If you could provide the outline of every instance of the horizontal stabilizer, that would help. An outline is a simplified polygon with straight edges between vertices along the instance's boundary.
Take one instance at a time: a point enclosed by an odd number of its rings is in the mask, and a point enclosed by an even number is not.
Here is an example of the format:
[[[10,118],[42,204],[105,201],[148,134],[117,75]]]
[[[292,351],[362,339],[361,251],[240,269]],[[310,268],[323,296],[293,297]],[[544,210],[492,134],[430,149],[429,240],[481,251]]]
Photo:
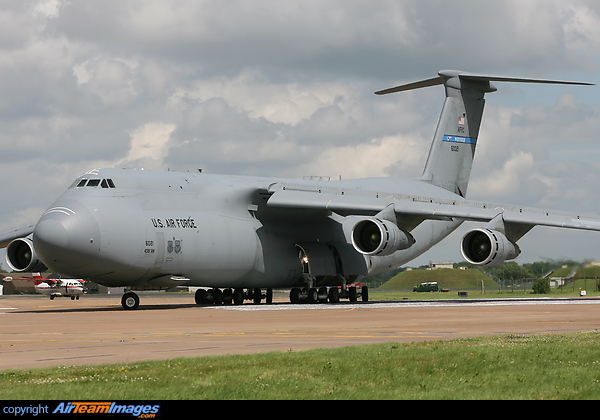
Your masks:
[[[375,92],[376,95],[381,95],[415,89],[443,84],[460,89],[462,81],[481,82],[506,82],[529,83],[555,84],[576,85],[594,85],[593,83],[570,81],[540,79],[498,76],[470,73],[453,70],[443,70],[438,73],[438,77],[415,82]],[[455,80],[459,82],[449,83],[452,80]],[[496,90],[492,88],[488,91]]]
[[[444,83],[444,78],[440,76],[438,77],[424,80],[407,84],[375,92],[376,95],[381,95],[403,91],[411,90],[420,88],[434,86],[439,85]]]

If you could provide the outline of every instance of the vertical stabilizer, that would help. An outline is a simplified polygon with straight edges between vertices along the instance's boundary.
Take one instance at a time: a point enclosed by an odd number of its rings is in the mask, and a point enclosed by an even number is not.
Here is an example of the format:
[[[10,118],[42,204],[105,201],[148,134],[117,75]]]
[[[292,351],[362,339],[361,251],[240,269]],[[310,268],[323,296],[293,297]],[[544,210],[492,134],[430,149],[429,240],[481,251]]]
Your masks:
[[[438,72],[438,77],[375,92],[379,95],[443,84],[445,88],[446,97],[434,136],[421,179],[451,191],[463,197],[466,195],[473,160],[485,103],[484,97],[485,93],[495,92],[496,88],[489,82],[496,81],[562,84],[575,84],[590,85],[588,83],[504,77],[474,74],[451,70],[447,70]]]

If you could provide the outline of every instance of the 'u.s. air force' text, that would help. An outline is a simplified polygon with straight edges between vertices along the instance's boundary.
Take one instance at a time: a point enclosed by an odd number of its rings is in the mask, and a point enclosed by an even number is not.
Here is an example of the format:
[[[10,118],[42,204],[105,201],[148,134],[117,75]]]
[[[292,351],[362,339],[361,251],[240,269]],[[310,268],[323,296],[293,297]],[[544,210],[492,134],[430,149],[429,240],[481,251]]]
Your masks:
[[[197,229],[195,221],[191,216],[187,218],[151,218],[151,222],[155,228],[174,228],[193,229]]]

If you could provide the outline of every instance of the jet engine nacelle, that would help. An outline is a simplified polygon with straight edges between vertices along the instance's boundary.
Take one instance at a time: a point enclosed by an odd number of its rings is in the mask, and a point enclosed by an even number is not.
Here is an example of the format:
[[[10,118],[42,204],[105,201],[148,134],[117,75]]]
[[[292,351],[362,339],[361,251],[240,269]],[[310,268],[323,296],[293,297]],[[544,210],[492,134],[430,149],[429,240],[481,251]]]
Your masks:
[[[45,271],[47,268],[39,259],[34,249],[32,240],[28,238],[19,238],[10,242],[6,249],[6,260],[8,264],[14,271],[21,272],[32,272],[30,271],[40,272]]]
[[[497,231],[485,228],[478,228],[468,231],[463,237],[461,243],[461,252],[465,260],[475,265],[486,266],[495,266],[505,261],[516,258],[521,253],[520,248],[503,234]]]
[[[384,256],[389,255],[399,250],[410,248],[415,241],[411,234],[402,230],[391,221],[375,218],[369,218],[358,221],[354,226],[352,230],[352,243],[356,250],[366,255],[373,256]]]

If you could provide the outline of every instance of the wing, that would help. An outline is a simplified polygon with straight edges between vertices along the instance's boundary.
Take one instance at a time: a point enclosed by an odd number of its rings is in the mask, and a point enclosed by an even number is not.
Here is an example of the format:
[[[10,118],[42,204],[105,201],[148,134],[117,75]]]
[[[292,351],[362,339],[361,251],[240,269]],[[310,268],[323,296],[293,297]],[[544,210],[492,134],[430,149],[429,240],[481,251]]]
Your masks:
[[[454,199],[416,196],[397,194],[385,194],[362,191],[357,195],[348,190],[341,193],[322,191],[306,191],[283,188],[274,192],[267,201],[269,207],[304,209],[325,209],[343,215],[374,215],[391,206],[395,211],[399,229],[410,231],[424,220],[451,220],[458,219],[469,221],[489,222],[500,217],[505,225],[513,232],[508,239],[515,241],[535,225],[565,228],[600,231],[600,216],[510,205],[465,200],[458,196]]]
[[[33,233],[35,226],[35,224],[28,226],[8,231],[0,234],[0,248],[4,248],[14,239],[26,237]]]

